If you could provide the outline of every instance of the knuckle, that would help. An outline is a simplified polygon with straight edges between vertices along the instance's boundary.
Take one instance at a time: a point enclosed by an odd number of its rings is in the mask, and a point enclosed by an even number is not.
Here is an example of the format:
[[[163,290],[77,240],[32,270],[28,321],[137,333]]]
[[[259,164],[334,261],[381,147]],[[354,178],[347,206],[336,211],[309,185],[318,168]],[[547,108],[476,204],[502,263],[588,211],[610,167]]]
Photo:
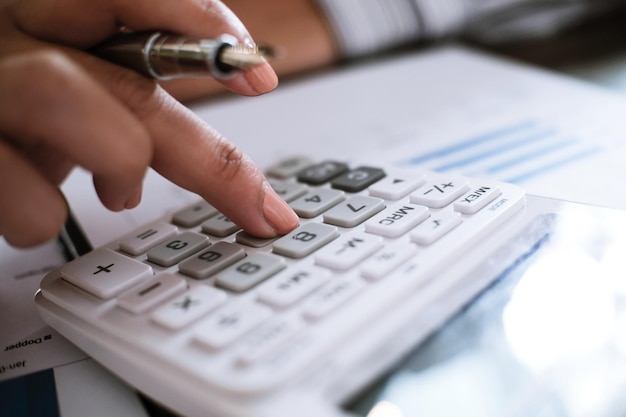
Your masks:
[[[221,182],[229,182],[240,176],[243,169],[247,164],[247,159],[241,150],[235,145],[224,137],[220,135],[217,140],[216,147],[216,162],[213,170]]]
[[[131,70],[111,65],[112,70],[107,73],[108,78],[104,83],[113,90],[114,95],[120,98],[125,105],[132,109],[134,114],[140,119],[145,120],[160,112],[165,105],[166,100],[164,98],[161,90],[155,81],[149,79]]]
[[[72,83],[73,77],[77,70],[71,60],[62,53],[53,49],[44,49],[12,57],[4,60],[3,71],[10,75],[11,83],[3,83],[6,88],[14,89],[19,91],[32,85],[34,79],[37,81],[37,88],[42,94],[61,93]]]

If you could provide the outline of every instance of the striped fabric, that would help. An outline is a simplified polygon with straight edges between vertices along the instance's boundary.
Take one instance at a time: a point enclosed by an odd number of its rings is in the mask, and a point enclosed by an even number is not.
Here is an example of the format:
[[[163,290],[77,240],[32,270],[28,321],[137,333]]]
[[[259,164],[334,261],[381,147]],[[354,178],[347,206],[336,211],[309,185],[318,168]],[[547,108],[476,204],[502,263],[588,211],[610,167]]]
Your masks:
[[[348,58],[372,53],[391,47],[427,39],[433,39],[462,33],[469,36],[491,42],[503,41],[523,37],[535,37],[549,35],[590,15],[626,6],[626,0],[316,0],[327,17],[334,30],[343,55]]]

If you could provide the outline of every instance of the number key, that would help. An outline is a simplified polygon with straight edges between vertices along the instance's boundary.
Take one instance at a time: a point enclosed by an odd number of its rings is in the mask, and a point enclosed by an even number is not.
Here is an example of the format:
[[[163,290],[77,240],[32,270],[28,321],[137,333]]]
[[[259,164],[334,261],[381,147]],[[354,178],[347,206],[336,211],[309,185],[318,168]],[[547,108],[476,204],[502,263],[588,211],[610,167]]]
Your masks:
[[[221,272],[216,277],[216,284],[224,288],[239,292],[245,291],[277,273],[286,267],[286,263],[285,259],[274,255],[260,252],[252,255],[242,260]]]
[[[170,266],[175,264],[199,250],[209,245],[209,239],[207,236],[191,232],[186,232],[177,236],[150,250],[147,254],[148,260],[162,266]]]
[[[305,218],[312,218],[320,214],[342,201],[345,193],[342,191],[325,188],[320,188],[311,191],[291,203],[290,205],[299,216]]]
[[[359,224],[385,208],[385,201],[379,198],[356,195],[352,197],[344,202],[337,205],[324,214],[324,222],[335,225],[345,227],[353,227]]]
[[[336,227],[319,223],[307,223],[281,238],[274,243],[273,250],[275,253],[294,258],[301,258],[309,254],[338,237],[339,233]]]

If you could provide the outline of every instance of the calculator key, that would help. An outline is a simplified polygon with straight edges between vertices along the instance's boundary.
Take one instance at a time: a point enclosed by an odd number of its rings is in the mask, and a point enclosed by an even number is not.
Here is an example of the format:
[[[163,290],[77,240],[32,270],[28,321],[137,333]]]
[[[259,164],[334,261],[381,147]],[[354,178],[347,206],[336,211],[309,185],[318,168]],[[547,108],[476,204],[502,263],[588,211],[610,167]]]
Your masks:
[[[336,227],[319,223],[307,223],[277,240],[274,244],[273,249],[275,253],[293,258],[301,258],[306,256],[338,237],[339,233]]]
[[[257,248],[265,247],[279,238],[280,237],[266,238],[260,238],[252,235],[242,230],[242,231],[238,232],[235,238],[236,242],[244,245],[252,247]]]
[[[206,319],[199,323],[195,330],[195,339],[202,344],[210,348],[217,349],[223,348],[253,329],[258,325],[270,318],[272,314],[268,307],[257,304],[241,304],[230,306],[215,313]]]
[[[304,316],[308,319],[314,321],[322,319],[341,306],[363,289],[366,283],[356,275],[350,275],[336,280],[333,280],[328,284],[315,293],[307,303],[303,311]]]
[[[290,202],[306,193],[308,186],[304,184],[296,182],[280,181],[270,180],[270,184],[273,190],[286,202]]]
[[[209,239],[207,236],[192,232],[184,232],[177,236],[148,251],[147,256],[148,260],[161,266],[171,266],[201,249],[209,245]]]
[[[195,227],[205,220],[219,213],[217,209],[205,201],[201,201],[193,205],[177,212],[173,215],[172,222],[183,227]]]
[[[366,233],[358,232],[343,235],[326,246],[315,255],[315,264],[338,270],[346,270],[352,267],[382,247],[384,242],[382,237]]]
[[[266,356],[279,348],[304,327],[302,320],[295,317],[281,317],[267,323],[248,336],[242,342],[237,348],[236,359],[237,364],[241,366],[248,366],[253,365]]]
[[[75,260],[61,267],[60,271],[62,276],[65,280],[102,299],[107,299],[115,296],[134,285],[153,276],[152,268],[148,265],[108,249],[104,248],[90,252]]]
[[[425,221],[412,230],[410,237],[412,241],[421,245],[427,245],[434,242],[459,225],[462,221],[460,213],[452,211],[440,211],[442,212],[433,213],[430,218]]]
[[[204,279],[209,277],[238,261],[242,259],[246,256],[245,250],[239,246],[228,242],[218,242],[183,261],[179,265],[179,272],[197,279]]]
[[[385,208],[385,201],[379,198],[356,195],[337,205],[328,211],[323,215],[324,222],[338,226],[345,227],[353,227],[368,219]]]
[[[313,218],[344,200],[345,193],[343,191],[326,188],[317,188],[310,191],[290,204],[293,210],[302,218]]]
[[[469,186],[466,180],[462,179],[441,178],[434,181],[429,181],[424,185],[410,195],[410,201],[414,203],[424,205],[431,208],[441,208],[446,206],[459,197],[464,193],[469,190]]]
[[[365,223],[365,231],[387,237],[397,237],[407,232],[423,221],[428,218],[430,214],[428,208],[424,206],[411,203],[399,203],[387,208],[373,217]]]
[[[271,254],[259,252],[251,255],[219,273],[216,277],[216,284],[224,288],[239,292],[245,291],[279,272],[286,267],[286,259]]]
[[[314,266],[307,266],[305,267],[289,268],[274,277],[260,288],[259,287],[258,296],[259,300],[274,307],[281,308],[285,308],[292,305],[317,288],[330,279],[332,273],[327,269],[321,268]]]
[[[188,325],[201,317],[214,310],[225,302],[227,298],[226,293],[213,287],[206,285],[198,285],[180,296],[172,300],[158,309],[152,314],[151,318],[155,323],[172,330],[178,330]]]
[[[484,186],[477,187],[462,197],[454,203],[454,210],[464,214],[474,214],[483,208],[502,193],[499,186],[482,185]]]
[[[145,228],[135,232],[127,236],[120,241],[119,249],[131,255],[136,256],[145,252],[154,246],[175,235],[178,231],[177,227],[171,224],[158,222],[160,223],[155,223]]]
[[[224,237],[236,232],[241,229],[237,225],[224,215],[220,214],[220,215],[212,217],[205,221],[201,224],[201,228],[203,232],[219,237]]]
[[[349,171],[332,180],[331,187],[353,193],[355,193],[363,190],[374,183],[385,177],[385,173],[383,169],[372,167],[362,166]]]
[[[135,287],[123,293],[116,299],[119,306],[133,313],[138,314],[145,312],[166,300],[184,291],[187,287],[186,281],[181,277],[167,273],[157,274],[156,277],[138,287]]]
[[[312,185],[320,185],[327,182],[348,170],[348,166],[344,163],[333,161],[327,161],[311,166],[300,173],[297,178],[301,182]]]
[[[281,161],[277,164],[269,168],[267,172],[269,176],[285,179],[294,176],[306,168],[310,167],[314,163],[309,157],[300,157],[295,157],[287,159]]]
[[[405,197],[425,183],[425,178],[423,174],[409,173],[394,173],[387,176],[369,187],[368,191],[370,196],[382,198],[388,200],[396,200]]]
[[[368,281],[377,281],[387,276],[396,268],[416,254],[417,250],[417,245],[405,241],[395,241],[390,243],[370,257],[360,266],[361,275]]]

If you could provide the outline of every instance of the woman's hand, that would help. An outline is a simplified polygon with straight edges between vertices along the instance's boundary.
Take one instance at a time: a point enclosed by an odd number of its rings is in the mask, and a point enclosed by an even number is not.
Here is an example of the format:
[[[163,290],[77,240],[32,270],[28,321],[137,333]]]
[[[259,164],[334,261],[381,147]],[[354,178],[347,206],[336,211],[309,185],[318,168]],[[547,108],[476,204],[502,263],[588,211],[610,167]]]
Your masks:
[[[113,211],[135,207],[140,202],[143,176],[149,166],[179,185],[202,196],[233,221],[255,236],[269,237],[288,232],[298,224],[297,216],[273,191],[255,165],[232,144],[175,100],[154,81],[85,53],[86,49],[124,30],[163,30],[190,36],[210,38],[226,33],[233,35],[243,42],[251,42],[247,30],[233,13],[218,0],[12,0],[0,12],[0,232],[10,244],[21,247],[34,245],[54,237],[64,223],[68,209],[58,187],[74,166],[79,165],[93,173],[94,185],[103,204]],[[243,95],[256,95],[271,91],[277,84],[277,77],[269,64],[262,64],[222,82],[226,88]]]

